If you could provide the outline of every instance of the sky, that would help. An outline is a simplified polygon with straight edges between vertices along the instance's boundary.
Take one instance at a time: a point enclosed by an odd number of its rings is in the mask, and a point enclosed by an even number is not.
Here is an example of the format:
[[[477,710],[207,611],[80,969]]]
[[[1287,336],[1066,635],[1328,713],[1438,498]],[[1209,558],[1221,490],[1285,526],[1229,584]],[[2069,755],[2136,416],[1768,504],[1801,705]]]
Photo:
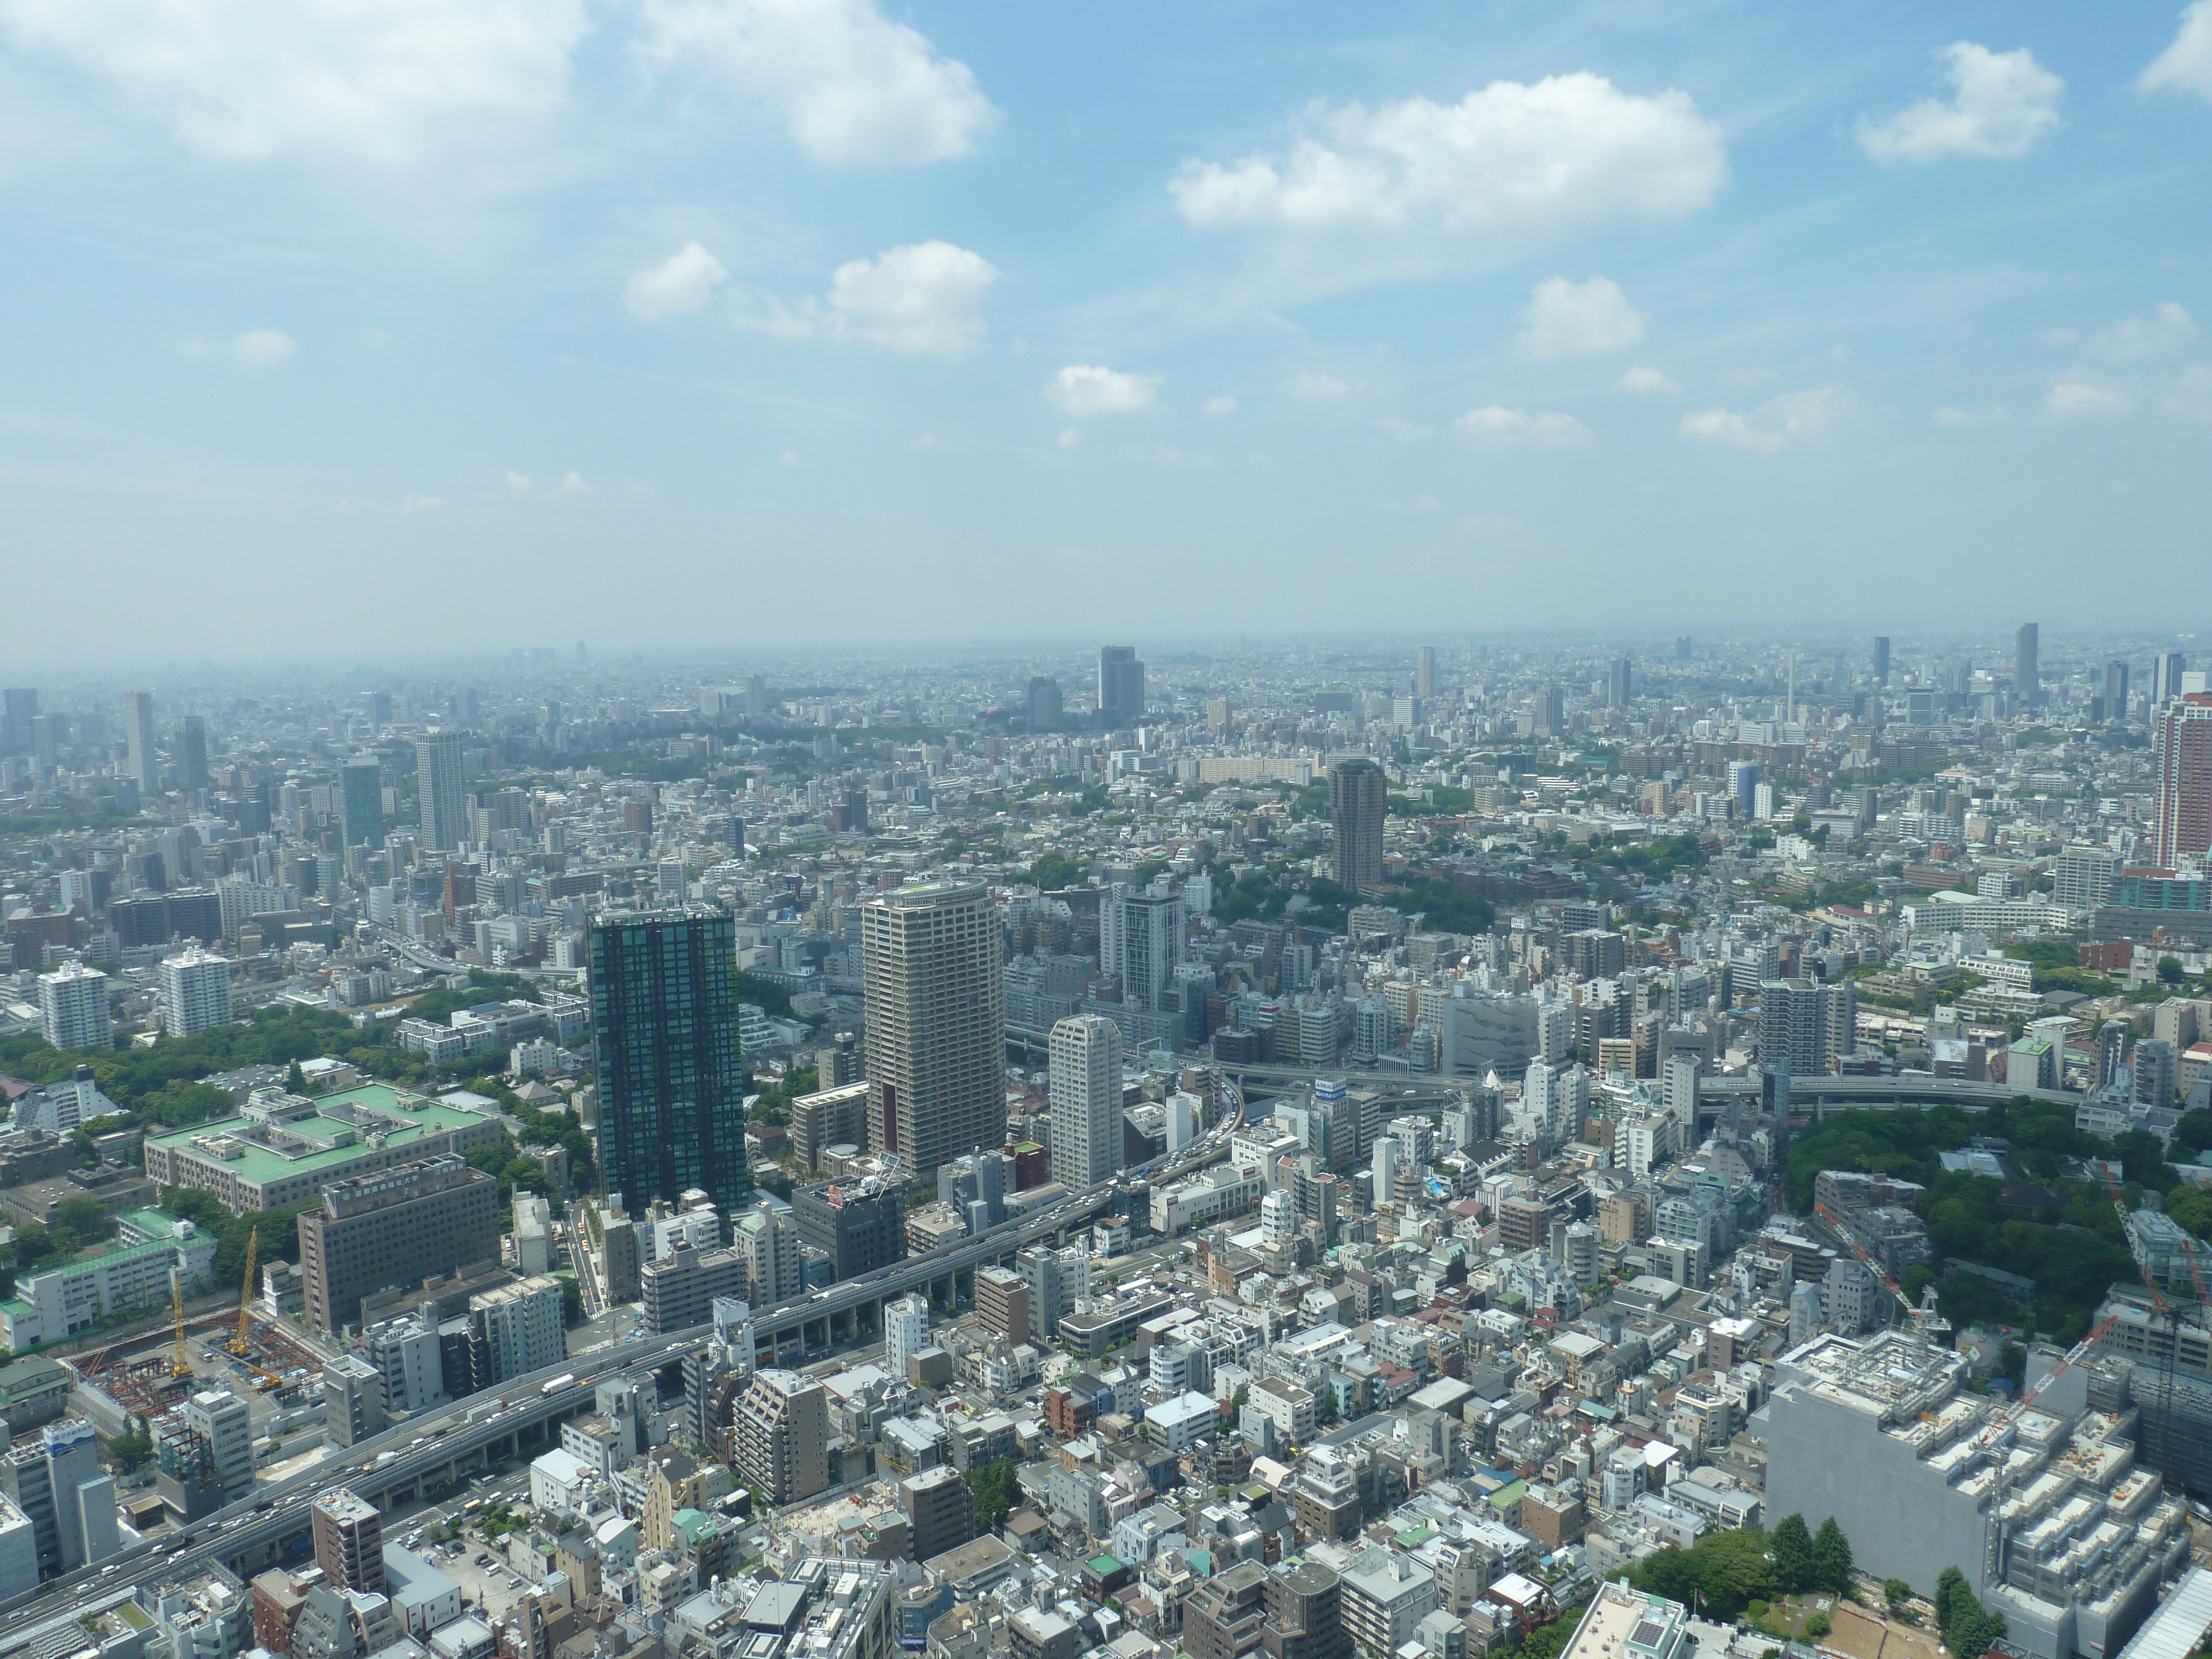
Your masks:
[[[2212,560],[2212,4],[1853,3],[1060,4],[877,0],[0,0],[0,664],[477,649],[589,641],[602,649],[1364,630],[1443,635],[2040,617],[2045,629],[2199,626]]]

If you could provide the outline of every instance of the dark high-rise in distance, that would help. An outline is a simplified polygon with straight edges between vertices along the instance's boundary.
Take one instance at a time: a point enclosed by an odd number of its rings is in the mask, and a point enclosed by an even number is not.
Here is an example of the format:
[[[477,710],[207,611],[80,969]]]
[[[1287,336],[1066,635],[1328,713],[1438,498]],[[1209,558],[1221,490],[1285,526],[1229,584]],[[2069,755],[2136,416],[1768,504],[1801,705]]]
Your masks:
[[[751,1191],[747,1165],[734,974],[735,921],[727,912],[693,909],[647,911],[609,915],[592,927],[589,954],[593,1022],[599,1053],[601,1097],[599,1141],[605,1188],[636,1210],[653,1199],[676,1200],[686,1188],[699,1187],[726,1212],[740,1206]]]
[[[1137,659],[1133,646],[1105,646],[1100,649],[1097,693],[1100,724],[1108,730],[1117,729],[1137,723],[1146,712],[1145,665]]]
[[[2039,625],[2033,622],[2021,624],[2015,637],[2014,696],[2022,708],[2034,707],[2041,702],[2039,660]]]
[[[1379,884],[1382,879],[1383,827],[1387,807],[1388,780],[1379,766],[1370,761],[1350,759],[1331,767],[1328,775],[1331,811],[1334,834],[1335,879],[1350,890]]]

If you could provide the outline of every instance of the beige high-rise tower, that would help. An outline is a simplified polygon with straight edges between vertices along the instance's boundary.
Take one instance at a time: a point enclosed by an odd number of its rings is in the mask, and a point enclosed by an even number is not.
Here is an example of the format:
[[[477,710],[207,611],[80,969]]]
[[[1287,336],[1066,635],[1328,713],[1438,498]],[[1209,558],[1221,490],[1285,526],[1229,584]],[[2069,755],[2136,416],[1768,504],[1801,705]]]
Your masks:
[[[1104,1016],[1069,1017],[1056,1023],[1049,1036],[1050,1164],[1052,1176],[1073,1191],[1080,1191],[1108,1178],[1122,1165],[1122,1044],[1119,1029]]]
[[[985,885],[937,880],[872,896],[861,907],[871,1151],[896,1153],[916,1176],[926,1178],[952,1157],[1001,1145],[1005,1133],[1005,1016],[1001,923]]]

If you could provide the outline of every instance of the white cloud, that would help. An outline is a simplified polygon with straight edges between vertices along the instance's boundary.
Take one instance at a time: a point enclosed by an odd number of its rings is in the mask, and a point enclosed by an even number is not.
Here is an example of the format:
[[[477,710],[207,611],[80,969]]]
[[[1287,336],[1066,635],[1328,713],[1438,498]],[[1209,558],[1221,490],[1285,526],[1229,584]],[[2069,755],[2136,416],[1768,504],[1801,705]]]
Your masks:
[[[1232,396],[1223,395],[1209,398],[1202,404],[1202,413],[1209,416],[1220,416],[1235,412],[1238,407],[1237,399]]]
[[[2129,399],[2121,392],[2082,378],[2069,376],[2057,380],[2046,393],[2043,404],[2045,416],[2054,421],[2082,416],[2096,416],[2124,413],[2130,407]]]
[[[964,64],[943,57],[917,30],[884,17],[873,0],[639,0],[643,32],[638,55],[653,70],[683,64],[717,73],[746,98],[776,109],[799,146],[820,161],[916,165],[968,155],[999,118]]]
[[[505,482],[509,491],[516,495],[528,493],[532,487],[532,481],[529,475],[517,471],[510,471],[506,476]]]
[[[638,270],[628,279],[623,303],[633,316],[651,322],[702,310],[711,302],[716,289],[727,279],[728,270],[716,257],[695,239],[661,263]]]
[[[2169,301],[2160,304],[2149,318],[2126,318],[2090,338],[2089,349],[2100,356],[2117,361],[2130,361],[2178,350],[2194,340],[2200,331],[2188,312],[2177,302]]]
[[[859,338],[896,352],[958,356],[979,345],[987,330],[981,309],[989,288],[1000,273],[980,255],[940,240],[888,249],[872,259],[854,259],[836,268],[825,301],[805,297],[793,304],[757,291],[741,294],[731,313],[738,325],[786,338]]]
[[[1497,444],[1527,444],[1551,447],[1571,447],[1594,443],[1595,435],[1579,421],[1561,412],[1531,412],[1492,404],[1469,411],[1454,422],[1454,430],[1476,441]]]
[[[469,161],[504,137],[534,132],[565,102],[572,52],[591,28],[585,0],[380,0],[374,4],[295,0],[0,0],[0,32],[21,51],[53,52],[114,87],[137,112],[165,124],[192,150],[228,160],[256,161],[282,155],[403,166],[443,155]]]
[[[1723,132],[1682,91],[1632,95],[1596,74],[1574,73],[1527,84],[1499,80],[1450,105],[1417,96],[1375,106],[1312,105],[1302,115],[1303,131],[1285,154],[1255,153],[1229,163],[1189,160],[1169,185],[1182,216],[1194,226],[1249,226],[1364,236],[1378,231],[1440,234],[1482,261],[1511,258],[1582,228],[1622,219],[1675,219],[1708,206],[1728,176]]]
[[[1881,162],[1927,161],[1958,154],[2002,160],[2020,157],[2061,125],[2059,108],[2064,86],[2063,79],[2038,65],[2027,47],[2001,53],[1963,40],[1936,51],[1954,93],[1950,100],[1923,99],[1881,123],[1862,114],[1856,129],[1856,140],[1870,156]]]
[[[1060,368],[1045,387],[1046,395],[1069,416],[1080,418],[1101,415],[1142,412],[1157,406],[1157,387],[1162,377],[1126,374],[1099,366],[1070,365]]]
[[[579,473],[572,471],[565,474],[555,493],[563,495],[572,495],[587,493],[589,487]]]
[[[1423,441],[1434,435],[1434,428],[1425,425],[1409,422],[1395,416],[1386,416],[1377,420],[1377,426],[1402,444]]]
[[[1056,440],[1057,446],[1065,450],[1073,450],[1080,446],[1082,436],[1080,430],[1072,426],[1062,430]]]
[[[1760,366],[1735,366],[1717,371],[1715,378],[1725,384],[1744,388],[1759,386],[1778,378],[1777,371]]]
[[[2010,417],[2009,411],[2001,405],[1984,410],[1970,410],[1948,405],[1936,409],[1933,417],[1936,424],[1949,428],[1963,428],[2005,423]]]
[[[1286,396],[1297,401],[1308,402],[1331,401],[1346,396],[1352,388],[1346,381],[1326,373],[1316,371],[1299,371],[1284,381],[1279,389]]]
[[[248,331],[225,341],[193,338],[179,343],[180,355],[194,359],[224,358],[240,368],[257,369],[277,367],[296,356],[296,343],[289,335],[273,328]]]
[[[1616,390],[1636,394],[1670,393],[1680,391],[1680,386],[1658,368],[1638,365],[1625,371],[1615,383]]]
[[[2136,83],[2138,91],[2180,90],[2212,100],[2212,0],[2194,0],[2183,11],[2179,30],[2170,46],[2143,70]]]
[[[442,507],[444,504],[442,498],[416,494],[410,494],[403,498],[400,509],[404,514],[412,516],[434,512]]]
[[[1641,342],[1650,318],[1632,307],[1620,287],[1609,279],[1595,276],[1581,284],[1560,276],[1538,282],[1524,314],[1525,326],[1515,343],[1523,356],[1539,359],[1607,353]]]
[[[986,333],[981,308],[988,289],[1000,273],[979,254],[941,240],[890,248],[872,260],[854,260],[840,266],[834,274],[829,300],[831,313],[860,337],[894,351],[957,356],[974,348]]]
[[[1794,443],[1822,438],[1840,421],[1849,406],[1848,396],[1834,387],[1820,387],[1778,396],[1746,413],[1716,408],[1684,415],[1678,425],[1678,434],[1685,440],[1771,453]]]

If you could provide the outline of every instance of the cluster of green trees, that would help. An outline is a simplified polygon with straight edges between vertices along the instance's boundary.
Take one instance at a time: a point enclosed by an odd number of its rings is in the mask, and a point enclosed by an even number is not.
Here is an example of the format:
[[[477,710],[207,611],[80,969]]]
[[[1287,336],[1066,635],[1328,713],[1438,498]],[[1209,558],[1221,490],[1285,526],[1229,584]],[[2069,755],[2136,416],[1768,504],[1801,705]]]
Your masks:
[[[1687,1549],[1671,1547],[1658,1551],[1630,1570],[1626,1577],[1635,1588],[1695,1607],[1715,1619],[1733,1620],[1755,1603],[1812,1590],[1849,1591],[1853,1569],[1851,1550],[1845,1534],[1832,1517],[1826,1518],[1816,1534],[1809,1529],[1802,1515],[1784,1516],[1771,1535],[1754,1528],[1709,1532]]]
[[[1932,1599],[1937,1622],[1953,1659],[1980,1659],[1992,1643],[2006,1635],[2008,1627],[2002,1614],[1985,1610],[1975,1597],[1963,1573],[1954,1565],[1942,1569]]]
[[[1410,872],[1400,879],[1401,894],[1390,902],[1393,908],[1407,914],[1424,913],[1424,927],[1431,931],[1471,934],[1488,932],[1495,920],[1495,907],[1481,897],[1456,891],[1449,875],[1435,877]]]
[[[1023,1498],[1017,1478],[1017,1463],[1011,1459],[971,1468],[964,1477],[975,1497],[976,1529],[979,1534],[995,1532]]]
[[[2121,1163],[2131,1201],[2142,1191],[2172,1194],[2181,1224],[2212,1236],[2212,1198],[2181,1187],[2156,1138],[2139,1130],[2110,1139],[2077,1130],[2069,1108],[2019,1097],[1973,1115],[1950,1105],[1909,1114],[1865,1110],[1838,1113],[1793,1139],[1787,1159],[1785,1192],[1791,1208],[1802,1214],[1810,1206],[1814,1178],[1823,1168],[1892,1174],[1928,1188],[1922,1207],[1937,1259],[1954,1257],[2033,1278],[2039,1288],[2033,1322],[2063,1343],[2078,1339],[2111,1284],[2133,1279],[2136,1271],[2119,1220],[2101,1183],[2063,1176],[2073,1159],[2109,1158]],[[2001,1207],[2004,1184],[1990,1177],[1942,1169],[1938,1154],[1963,1146],[1974,1134],[2004,1138],[2022,1175],[2046,1186],[2056,1199],[2034,1213]],[[1945,1316],[1955,1322],[2020,1320],[2021,1310],[1989,1281],[1966,1273],[1936,1278],[1923,1267],[1908,1273],[1904,1287],[1913,1297],[1933,1279]],[[2212,1141],[2212,1113],[2191,1113],[2176,1145]]]
[[[17,1272],[33,1272],[66,1261],[82,1250],[112,1239],[119,1229],[117,1222],[96,1200],[74,1197],[56,1206],[51,1226],[27,1224],[15,1232],[14,1265],[0,1267],[0,1295],[13,1295]]]
[[[809,1066],[787,1072],[782,1083],[761,1090],[748,1116],[751,1121],[771,1125],[788,1125],[791,1103],[797,1098],[819,1091],[818,1069]]]

